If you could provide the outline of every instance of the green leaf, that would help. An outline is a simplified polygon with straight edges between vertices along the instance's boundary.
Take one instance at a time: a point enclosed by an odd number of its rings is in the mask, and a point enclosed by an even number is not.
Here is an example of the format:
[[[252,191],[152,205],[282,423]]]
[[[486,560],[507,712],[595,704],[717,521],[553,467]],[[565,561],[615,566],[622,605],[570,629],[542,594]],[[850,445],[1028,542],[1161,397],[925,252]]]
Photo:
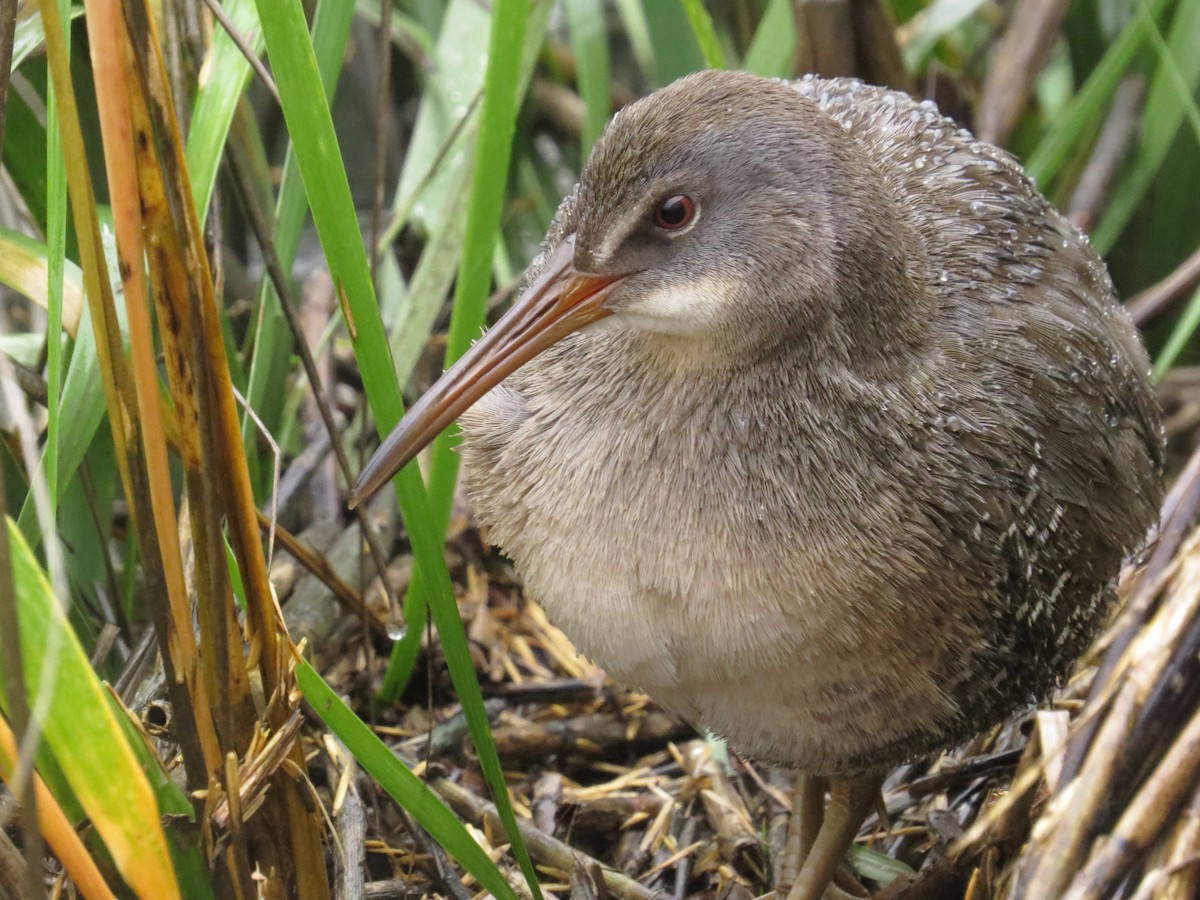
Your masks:
[[[901,861],[858,844],[853,844],[847,854],[849,863],[856,873],[863,877],[886,886],[900,876],[910,876],[915,874],[913,869]]]
[[[464,179],[459,183],[459,187],[446,195],[445,220],[444,225],[432,233],[424,248],[395,322],[390,330],[389,344],[398,376],[401,380],[407,380],[423,351],[457,273],[465,234],[466,209],[470,194],[470,182]]]
[[[1143,14],[1136,16],[1111,45],[1063,114],[1055,119],[1049,130],[1025,165],[1026,173],[1044,189],[1058,173],[1069,156],[1078,146],[1082,136],[1104,113],[1120,80],[1126,74],[1149,35],[1147,21],[1155,22],[1172,0],[1148,0]]]
[[[469,199],[462,189],[471,183],[463,179],[458,190],[444,195],[447,206],[439,217],[444,226],[434,233],[413,279],[408,305],[414,314],[430,324],[440,309],[453,274],[441,265],[452,265],[451,259],[458,259],[465,236],[463,220]],[[407,682],[420,651],[420,643],[426,620],[424,576],[416,570],[404,601],[404,619],[408,633],[395,644],[379,696],[381,702],[393,702]],[[458,459],[454,454],[439,455],[435,451],[430,492],[433,512],[443,541],[450,518],[450,505],[453,499]],[[527,89],[551,9],[551,4],[540,4],[535,7],[529,22],[522,63],[521,90]],[[457,319],[451,319],[451,334],[467,334],[467,340],[451,344],[450,352],[461,354],[484,323],[480,320],[471,328],[457,311]],[[416,335],[393,338],[396,344],[403,342],[406,353],[424,346],[428,326]],[[412,367],[406,354],[397,359],[397,371],[406,376]],[[482,309],[476,305],[476,314],[482,315]],[[476,252],[485,253],[481,245]]]
[[[919,71],[923,67],[941,39],[966,21],[986,4],[987,0],[933,0],[913,23],[916,27],[912,35],[902,49],[906,68],[911,72]]]
[[[172,781],[161,760],[149,746],[114,693],[110,689],[106,692],[109,704],[129,746],[135,755],[153,790],[161,815],[172,819],[170,828],[165,832],[180,887],[188,900],[212,900],[215,896],[204,848],[200,825],[196,821],[195,810],[184,791]]]
[[[46,303],[48,312],[47,335],[47,423],[43,459],[43,470],[51,510],[57,509],[60,487],[58,459],[61,445],[61,427],[63,422],[61,400],[64,368],[62,332],[67,236],[67,178],[58,117],[58,105],[52,80],[48,79],[46,116],[47,126],[46,158],[47,176],[47,284]],[[58,14],[67,26],[63,28],[66,54],[71,55],[70,0],[58,0]]]
[[[367,399],[380,431],[386,433],[398,423],[403,407],[385,336],[357,217],[302,8],[289,0],[258,0],[258,9],[285,116],[314,218],[338,297],[343,300]],[[473,670],[460,662],[471,657],[442,554],[440,533],[415,465],[401,470],[394,483],[418,570],[432,591],[431,607],[448,660],[456,660],[449,669],[469,724],[475,746],[509,839],[535,894],[539,894],[533,869],[519,832]],[[524,31],[524,24],[507,23],[503,35]],[[493,11],[498,18],[505,7],[501,1]]]
[[[609,92],[610,69],[604,6],[600,0],[566,0],[565,5],[570,32],[571,46],[575,57],[578,89],[586,107],[581,143],[581,157],[586,159],[591,147],[603,131],[611,112],[611,100]]]
[[[1167,341],[1155,362],[1154,369],[1154,377],[1156,381],[1163,378],[1187,346],[1200,323],[1200,290],[1196,290],[1179,320],[1175,325]]]
[[[61,767],[63,775],[111,854],[120,874],[140,896],[169,898],[180,896],[154,793],[109,704],[108,697],[58,602],[52,587],[14,521],[6,519],[25,673],[32,715],[41,723],[43,738]]]
[[[467,116],[483,85],[487,62],[483,54],[466,49],[481,46],[487,39],[489,19],[486,7],[473,0],[451,0],[445,15],[432,60],[432,69],[424,91],[394,198],[393,215],[409,210],[413,223],[433,234],[447,223],[445,210],[448,194],[469,177],[470,150],[474,137],[474,127],[460,128],[456,140],[447,148],[446,141]],[[439,160],[449,159],[451,164],[438,166]]]
[[[48,307],[47,284],[49,270],[48,251],[45,245],[25,235],[7,228],[0,227],[0,282],[44,307]],[[82,314],[84,300],[82,275],[77,265],[68,262],[65,267],[62,306],[66,331],[73,336],[78,329]]]
[[[726,68],[725,57],[711,17],[700,0],[683,0],[684,5],[691,27],[708,67],[713,68]]]
[[[793,74],[792,70],[796,51],[796,28],[791,0],[770,0],[741,66],[746,70],[765,77],[788,77]]]
[[[516,898],[503,874],[447,807],[342,701],[307,662],[301,662],[296,670],[297,681],[308,702],[326,725],[346,746],[360,765],[405,809],[416,819],[443,848],[497,898]]]
[[[686,12],[679,0],[643,0],[642,5],[652,45],[655,67],[654,78],[659,85],[665,85],[684,75],[703,69],[705,65],[704,57],[697,43]]]
[[[39,11],[34,10],[26,16],[18,19],[14,33],[12,51],[11,68],[14,72],[30,55],[42,48],[45,39],[41,15]],[[82,6],[69,8],[69,17],[72,21],[85,13]]]
[[[634,57],[643,75],[650,80],[655,79],[656,69],[655,52],[645,11],[641,0],[616,0],[615,5]]]
[[[250,79],[251,68],[243,53],[223,27],[217,26],[203,69],[204,75],[195,103],[187,143],[186,157],[196,208],[202,224],[206,218],[220,163],[235,109]],[[261,32],[253,0],[223,0],[222,5],[237,31],[257,51],[262,50]]]
[[[63,383],[57,418],[58,435],[56,464],[58,483],[65,486],[77,471],[106,415],[107,411],[94,334],[90,315],[82,315]],[[115,236],[111,229],[110,216],[107,207],[98,210],[102,222],[101,235],[104,246],[110,281],[113,287],[118,328],[127,341],[127,329],[121,281],[116,266]],[[19,528],[32,547],[40,545],[42,536],[31,497],[27,496],[18,518]],[[82,275],[75,263],[64,261],[65,283],[69,292],[75,280],[82,284]],[[31,243],[28,248],[43,258],[49,256],[45,246]],[[47,466],[53,458],[48,455],[48,444],[39,463],[40,468]]]
[[[494,0],[479,132],[476,140],[472,184],[462,258],[457,279],[445,361],[450,365],[468,349],[483,324],[491,282],[491,263],[499,232],[519,101],[522,94],[522,59],[531,18],[530,0]],[[480,758],[481,767],[496,799],[497,808],[516,857],[535,896],[540,897],[535,870],[522,841],[508,796],[503,771],[495,754],[490,728],[456,605],[440,608],[434,603],[432,610],[449,666]],[[448,435],[442,435],[435,443],[430,478],[430,507],[439,536],[445,532],[460,460]],[[459,685],[469,685],[470,703]],[[538,43],[542,42],[540,31],[532,31]]]
[[[250,407],[256,411],[268,428],[275,427],[282,417],[285,394],[277,386],[288,382],[293,337],[280,306],[280,300],[269,277],[264,276],[259,291],[253,338],[254,353],[251,362],[246,395]],[[340,0],[319,0],[313,17],[312,36],[314,53],[327,104],[338,85],[355,6]],[[289,142],[275,210],[274,244],[277,257],[285,274],[290,276],[308,211],[308,202],[294,147]],[[248,453],[252,453],[256,442],[254,424],[247,415],[243,420],[243,434]]]
[[[1164,41],[1152,16],[1140,5],[1136,19],[1158,52],[1158,65],[1149,89],[1143,114],[1141,132],[1132,166],[1125,170],[1092,237],[1093,243],[1102,254],[1107,253],[1128,223],[1160,169],[1185,117],[1189,119],[1196,137],[1200,141],[1200,118],[1194,98],[1200,81],[1200,54],[1197,50],[1200,37],[1200,1],[1186,0],[1178,5],[1168,40]]]
[[[476,141],[465,237],[456,286],[445,359],[447,367],[457,360],[477,337],[484,320],[491,283],[493,252],[498,238],[521,87],[522,54],[530,12],[529,0],[497,0],[494,6],[479,134]],[[445,433],[435,442],[430,479],[430,493],[435,513],[448,512],[458,471],[459,456],[451,451],[455,442]]]

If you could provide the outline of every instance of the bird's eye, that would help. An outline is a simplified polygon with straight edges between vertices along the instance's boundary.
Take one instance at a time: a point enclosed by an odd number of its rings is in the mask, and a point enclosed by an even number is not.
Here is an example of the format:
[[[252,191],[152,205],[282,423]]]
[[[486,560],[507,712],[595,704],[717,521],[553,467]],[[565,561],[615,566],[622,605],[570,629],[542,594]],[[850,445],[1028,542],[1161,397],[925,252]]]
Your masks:
[[[669,197],[658,204],[653,213],[653,222],[658,228],[669,231],[679,230],[691,223],[694,218],[696,209],[694,201],[687,195],[680,194]]]

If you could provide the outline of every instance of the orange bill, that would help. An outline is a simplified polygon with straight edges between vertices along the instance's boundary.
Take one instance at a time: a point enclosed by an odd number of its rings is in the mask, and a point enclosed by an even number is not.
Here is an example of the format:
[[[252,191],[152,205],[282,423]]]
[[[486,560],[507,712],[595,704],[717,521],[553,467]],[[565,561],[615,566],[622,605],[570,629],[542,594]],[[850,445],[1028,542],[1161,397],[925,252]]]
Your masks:
[[[475,402],[521,366],[569,334],[611,314],[603,302],[626,276],[600,276],[578,272],[573,265],[575,240],[573,234],[564,239],[553,252],[546,269],[515,302],[511,309],[464,354],[411,408],[365,466],[348,499],[351,509],[368,499],[401,468]]]

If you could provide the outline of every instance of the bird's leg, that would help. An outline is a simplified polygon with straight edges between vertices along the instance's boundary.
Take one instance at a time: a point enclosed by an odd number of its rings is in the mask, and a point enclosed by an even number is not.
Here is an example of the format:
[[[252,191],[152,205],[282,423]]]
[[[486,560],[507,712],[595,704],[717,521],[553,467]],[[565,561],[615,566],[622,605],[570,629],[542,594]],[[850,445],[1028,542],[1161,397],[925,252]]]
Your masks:
[[[778,897],[795,882],[801,866],[812,849],[823,822],[825,806],[825,796],[829,785],[828,780],[819,776],[800,774],[797,778],[792,797],[793,802],[786,843],[777,890]]]
[[[863,821],[871,810],[879,793],[884,776],[872,774],[850,779],[834,778],[830,780],[830,802],[814,842],[801,867],[796,880],[787,896],[787,900],[821,900],[851,845]]]

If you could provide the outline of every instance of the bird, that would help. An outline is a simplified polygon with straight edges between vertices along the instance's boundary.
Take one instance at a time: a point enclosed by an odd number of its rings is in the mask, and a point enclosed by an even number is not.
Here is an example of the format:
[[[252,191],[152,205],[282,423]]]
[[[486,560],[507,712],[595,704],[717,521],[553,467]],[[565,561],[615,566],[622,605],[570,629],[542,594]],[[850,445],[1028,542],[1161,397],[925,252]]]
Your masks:
[[[899,763],[958,744],[1047,695],[1087,648],[1109,608],[1122,561],[1145,545],[1162,498],[1163,430],[1146,351],[1088,239],[1049,204],[1013,158],[940,114],[934,103],[852,79],[807,76],[792,82],[714,69],[685,77],[618,111],[590,153],[574,191],[563,200],[513,306],[417,401],[362,471],[349,503],[362,503],[456,418],[461,426],[467,492],[490,538],[513,560],[526,589],[577,647],[613,676],[751,759],[799,772],[782,897],[821,899],[878,796],[884,774]]]

